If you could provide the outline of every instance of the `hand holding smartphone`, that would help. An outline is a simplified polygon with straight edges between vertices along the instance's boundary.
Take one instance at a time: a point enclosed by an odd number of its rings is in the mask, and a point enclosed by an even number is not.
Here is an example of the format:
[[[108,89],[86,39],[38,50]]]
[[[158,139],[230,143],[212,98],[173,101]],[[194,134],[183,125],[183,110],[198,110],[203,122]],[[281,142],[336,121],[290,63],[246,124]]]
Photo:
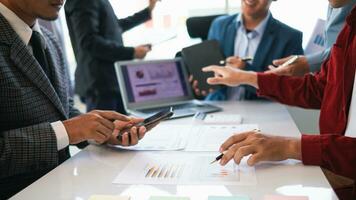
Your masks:
[[[172,117],[174,113],[172,108],[171,108],[159,112],[147,118],[142,122],[135,124],[134,126],[139,127],[144,126],[149,130],[156,126],[159,123],[164,120],[168,119]],[[117,137],[118,141],[122,141],[122,134],[126,132],[129,132],[132,127],[132,126],[131,126],[120,131],[120,133]],[[130,141],[130,138],[129,139]]]

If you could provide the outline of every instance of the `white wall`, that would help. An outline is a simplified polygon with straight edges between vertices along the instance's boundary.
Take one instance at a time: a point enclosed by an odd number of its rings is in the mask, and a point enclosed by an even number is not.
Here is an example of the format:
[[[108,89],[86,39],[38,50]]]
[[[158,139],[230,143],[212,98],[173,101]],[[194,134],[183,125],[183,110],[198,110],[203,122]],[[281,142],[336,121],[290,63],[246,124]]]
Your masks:
[[[328,4],[328,0],[279,0],[272,4],[271,10],[274,16],[274,17],[287,24],[293,27],[302,31],[304,35],[303,40],[304,47],[311,34],[317,19],[319,18],[326,19]]]
[[[328,2],[327,0],[278,0],[272,3],[271,10],[274,17],[287,24],[297,29],[301,30],[304,34],[304,39],[303,43],[304,47],[310,36],[317,19],[319,18],[324,19],[326,18],[326,14]],[[170,15],[176,18],[183,20],[193,15],[198,15],[220,13],[226,12],[226,0],[163,0],[157,4],[157,7],[154,13],[155,17],[159,18],[165,15]],[[110,0],[118,16],[123,17],[127,16],[147,6],[148,4],[148,0]],[[232,12],[238,9],[241,0],[228,0],[229,10]],[[184,23],[177,22],[174,26],[184,26]]]

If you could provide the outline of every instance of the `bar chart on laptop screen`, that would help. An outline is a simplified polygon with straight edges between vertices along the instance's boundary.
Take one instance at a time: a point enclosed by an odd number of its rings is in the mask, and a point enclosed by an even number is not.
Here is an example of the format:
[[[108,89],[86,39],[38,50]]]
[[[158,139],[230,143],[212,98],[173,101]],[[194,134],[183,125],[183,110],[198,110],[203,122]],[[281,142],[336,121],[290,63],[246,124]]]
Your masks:
[[[134,95],[135,102],[141,102],[160,99],[165,98],[176,97],[185,95],[181,80],[180,75],[175,62],[170,61],[165,63],[159,63],[151,64],[147,63],[140,65],[132,66],[128,67],[128,71],[130,79],[130,83],[132,87],[133,97]]]

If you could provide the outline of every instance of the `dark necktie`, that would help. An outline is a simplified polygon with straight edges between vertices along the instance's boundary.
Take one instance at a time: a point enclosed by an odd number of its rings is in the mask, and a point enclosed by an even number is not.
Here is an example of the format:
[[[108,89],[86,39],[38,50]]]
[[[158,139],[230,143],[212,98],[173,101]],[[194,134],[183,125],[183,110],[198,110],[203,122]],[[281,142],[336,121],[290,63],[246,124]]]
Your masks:
[[[51,71],[48,64],[46,55],[45,50],[45,46],[46,46],[44,38],[43,38],[39,32],[35,31],[33,31],[30,41],[30,44],[32,48],[34,57],[35,57],[38,62],[41,66],[43,70],[49,79],[50,81],[51,79]]]

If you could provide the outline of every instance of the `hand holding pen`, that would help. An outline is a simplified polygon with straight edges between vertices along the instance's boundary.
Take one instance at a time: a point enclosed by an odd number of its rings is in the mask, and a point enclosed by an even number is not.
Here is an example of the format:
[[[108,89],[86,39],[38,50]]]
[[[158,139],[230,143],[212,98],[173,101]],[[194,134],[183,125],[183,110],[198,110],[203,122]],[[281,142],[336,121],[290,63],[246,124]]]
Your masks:
[[[297,59],[300,57],[297,55],[296,55],[292,56],[292,57],[282,64],[277,67],[285,67],[290,65],[297,61]]]
[[[305,56],[301,56],[293,55],[295,56],[291,56],[284,58],[278,59],[273,61],[273,65],[268,66],[269,70],[264,73],[273,73],[278,75],[293,76],[302,76],[310,71],[309,69],[309,65],[308,61]]]
[[[214,160],[209,164],[212,164],[216,162],[221,161],[221,160],[224,156],[226,153],[227,155],[229,148],[228,150],[224,150],[220,155],[215,158],[215,160]],[[250,132],[260,132],[260,130],[259,129],[255,129]],[[224,149],[220,149],[220,151],[222,150]],[[236,148],[236,147],[237,146],[233,147]],[[219,163],[223,164],[221,162]]]
[[[292,159],[301,160],[301,138],[285,137],[265,134],[255,129],[255,130],[233,135],[224,142],[221,146],[219,151],[223,154],[214,159],[217,161],[220,160],[220,164],[224,166],[233,159],[236,164],[240,164],[241,161],[244,157],[249,156],[247,160],[247,165],[252,166],[262,161],[280,161],[288,159]]]
[[[244,69],[246,65],[246,62],[252,61],[254,59],[251,57],[243,57],[231,56],[233,57],[229,57],[225,60],[220,61],[219,65],[225,65],[236,68],[240,69]]]

